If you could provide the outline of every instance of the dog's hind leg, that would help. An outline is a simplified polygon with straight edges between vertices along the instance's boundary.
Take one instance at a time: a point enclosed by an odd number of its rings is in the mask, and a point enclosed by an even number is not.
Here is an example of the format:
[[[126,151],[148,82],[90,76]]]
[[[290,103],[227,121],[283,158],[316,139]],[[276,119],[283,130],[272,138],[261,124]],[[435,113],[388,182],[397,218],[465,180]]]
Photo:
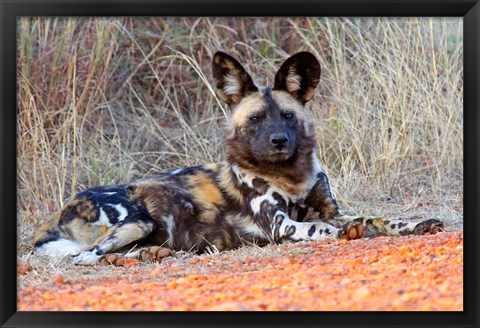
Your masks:
[[[108,229],[104,224],[98,224],[99,210],[94,202],[84,197],[80,197],[72,200],[67,203],[62,210],[55,213],[53,217],[37,230],[34,239],[34,244],[37,254],[50,256],[54,257],[78,254],[100,237],[105,234]]]
[[[333,219],[325,220],[331,224],[339,227],[351,222],[360,222],[366,231],[365,237],[385,236],[422,235],[428,233],[434,234],[443,230],[444,227],[442,222],[435,219],[431,219],[420,222],[414,222],[401,219],[396,219],[384,217],[369,217],[355,216],[341,215]]]
[[[133,242],[146,238],[153,230],[155,225],[152,220],[133,220],[115,225],[110,228],[105,235],[101,237],[88,249],[73,257],[75,264],[82,265],[93,265],[103,258],[106,254],[117,250]]]

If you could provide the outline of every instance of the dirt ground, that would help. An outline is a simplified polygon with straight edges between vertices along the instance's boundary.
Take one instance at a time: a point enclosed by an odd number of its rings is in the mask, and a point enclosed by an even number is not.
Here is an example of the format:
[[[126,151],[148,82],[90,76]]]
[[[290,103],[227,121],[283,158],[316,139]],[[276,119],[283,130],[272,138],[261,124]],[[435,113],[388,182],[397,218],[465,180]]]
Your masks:
[[[350,310],[414,310],[427,311],[444,310],[463,311],[463,232],[456,231],[423,236],[387,237],[349,241],[333,241],[289,243],[264,247],[250,246],[238,250],[199,256],[179,253],[172,257],[168,257],[161,263],[140,263],[131,261],[120,267],[111,266],[77,267],[70,263],[52,265],[47,279],[41,279],[35,263],[23,262],[19,264],[18,311],[42,310],[158,310],[317,310],[321,311]]]

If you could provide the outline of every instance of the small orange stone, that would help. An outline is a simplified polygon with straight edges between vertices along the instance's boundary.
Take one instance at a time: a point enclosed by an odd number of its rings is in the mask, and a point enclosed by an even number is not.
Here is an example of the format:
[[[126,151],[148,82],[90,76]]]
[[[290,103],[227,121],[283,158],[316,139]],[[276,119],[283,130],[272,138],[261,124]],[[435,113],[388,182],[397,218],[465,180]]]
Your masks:
[[[57,285],[63,285],[64,283],[63,275],[61,274],[59,274],[59,276],[58,274],[54,280],[54,284]]]
[[[125,258],[123,262],[123,266],[128,267],[130,267],[135,266],[139,264],[139,261],[137,259],[131,258]]]
[[[32,268],[27,262],[23,261],[18,261],[17,266],[17,274],[25,275],[28,272],[32,271]]]

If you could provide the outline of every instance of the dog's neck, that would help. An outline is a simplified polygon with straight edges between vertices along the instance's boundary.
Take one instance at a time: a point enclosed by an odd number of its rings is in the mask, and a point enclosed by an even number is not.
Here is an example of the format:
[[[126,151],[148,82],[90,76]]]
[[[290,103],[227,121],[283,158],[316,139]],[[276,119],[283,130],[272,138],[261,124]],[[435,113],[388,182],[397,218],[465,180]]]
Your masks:
[[[236,178],[241,183],[243,183],[254,189],[255,187],[253,180],[260,179],[277,188],[286,191],[291,198],[300,198],[312,188],[315,183],[317,174],[323,171],[318,158],[313,150],[309,156],[302,156],[304,160],[301,164],[291,166],[291,164],[284,167],[280,165],[238,165],[238,163],[229,163]]]

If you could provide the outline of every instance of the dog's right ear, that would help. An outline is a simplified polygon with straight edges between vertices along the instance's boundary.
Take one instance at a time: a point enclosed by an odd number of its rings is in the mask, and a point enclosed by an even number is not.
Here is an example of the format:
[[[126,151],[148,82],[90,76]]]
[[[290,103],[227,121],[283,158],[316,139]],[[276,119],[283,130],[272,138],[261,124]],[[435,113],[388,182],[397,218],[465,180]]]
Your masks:
[[[295,98],[304,104],[313,98],[315,89],[319,82],[321,71],[320,64],[314,55],[308,52],[300,52],[290,57],[282,64],[275,77],[274,90],[283,90],[288,92]]]
[[[215,53],[212,63],[212,69],[214,81],[217,88],[217,94],[224,102],[231,106],[233,106],[238,103],[241,99],[249,94],[256,92],[258,89],[254,84],[250,76],[236,59],[225,53],[220,51]]]

